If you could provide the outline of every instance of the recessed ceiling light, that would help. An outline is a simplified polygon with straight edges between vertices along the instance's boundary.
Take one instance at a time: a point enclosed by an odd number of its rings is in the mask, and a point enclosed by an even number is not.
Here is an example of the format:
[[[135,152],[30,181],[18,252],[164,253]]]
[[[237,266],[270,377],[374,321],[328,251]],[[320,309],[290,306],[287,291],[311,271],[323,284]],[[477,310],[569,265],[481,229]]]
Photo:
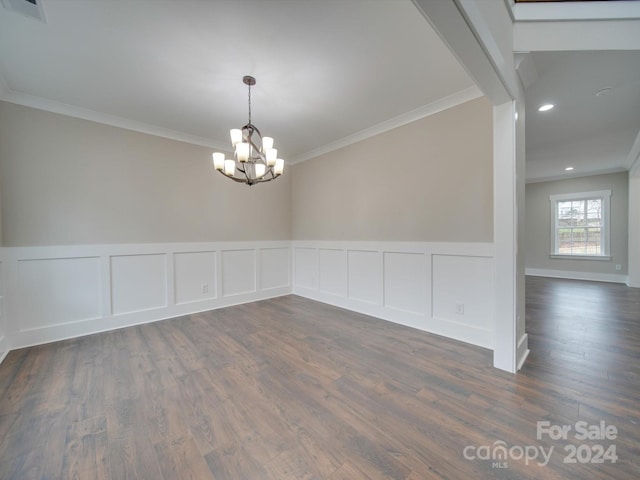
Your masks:
[[[543,112],[548,111],[554,108],[554,105],[552,104],[544,104],[538,108],[538,111]]]
[[[565,171],[570,171],[574,170],[574,167],[570,166],[569,166],[565,168]]]

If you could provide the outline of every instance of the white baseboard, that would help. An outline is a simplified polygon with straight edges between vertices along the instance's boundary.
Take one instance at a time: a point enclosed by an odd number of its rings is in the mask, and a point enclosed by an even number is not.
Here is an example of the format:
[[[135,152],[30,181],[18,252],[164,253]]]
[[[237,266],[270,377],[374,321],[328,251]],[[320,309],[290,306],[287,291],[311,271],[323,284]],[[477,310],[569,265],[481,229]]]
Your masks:
[[[546,269],[530,268],[526,268],[525,274],[529,276],[534,276],[580,280],[627,284],[629,276],[620,274],[613,274],[589,272],[570,271]]]
[[[516,356],[517,364],[517,372],[521,369],[524,364],[530,353],[530,349],[528,347],[528,334],[524,333],[521,337],[517,344],[517,352]]]
[[[160,308],[109,317],[44,327],[16,332],[14,336],[12,349],[22,348],[70,339],[154,322],[175,319],[179,317],[218,309],[241,304],[287,295],[292,293],[290,286],[267,291],[236,296],[219,300],[196,302],[192,302],[188,304]]]
[[[297,295],[317,301],[405,326],[489,349],[493,349],[493,331],[479,328],[460,323],[443,318],[433,317],[429,318],[426,316],[378,305],[325,293],[302,287],[295,287],[293,293]]]
[[[293,241],[294,294],[403,325],[494,350],[494,272],[492,244],[435,243],[425,242],[356,242]]]
[[[3,336],[1,337],[0,338],[0,364],[1,364],[8,354],[10,350],[10,347],[7,336]]]

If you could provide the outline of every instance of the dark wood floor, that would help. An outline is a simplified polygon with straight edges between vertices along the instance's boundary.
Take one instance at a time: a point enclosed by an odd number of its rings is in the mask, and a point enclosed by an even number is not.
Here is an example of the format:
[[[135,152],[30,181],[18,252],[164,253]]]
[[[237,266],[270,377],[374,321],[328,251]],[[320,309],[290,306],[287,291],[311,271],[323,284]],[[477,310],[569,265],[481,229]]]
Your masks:
[[[492,368],[491,352],[294,296],[285,297],[11,352],[0,367],[0,479],[209,479],[303,480],[409,479],[639,479],[640,471],[640,290],[619,285],[536,278],[527,278],[527,324],[532,352],[526,367],[516,376]],[[537,421],[574,426],[579,421],[616,426],[616,440],[578,441],[571,432],[567,439],[535,438]],[[606,449],[615,444],[617,463],[563,463],[572,444],[584,460],[597,454],[597,443]],[[527,447],[554,449],[546,467],[519,458],[519,453]],[[501,462],[464,457],[481,456],[504,441],[510,455]]]

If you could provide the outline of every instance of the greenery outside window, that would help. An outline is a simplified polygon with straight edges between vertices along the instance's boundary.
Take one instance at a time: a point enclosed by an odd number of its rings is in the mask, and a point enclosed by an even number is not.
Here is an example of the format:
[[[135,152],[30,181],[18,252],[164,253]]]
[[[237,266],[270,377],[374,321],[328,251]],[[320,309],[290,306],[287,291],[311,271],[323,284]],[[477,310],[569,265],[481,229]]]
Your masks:
[[[551,257],[559,257],[608,259],[610,254],[609,248],[610,240],[610,190],[576,193],[550,196],[551,212]]]

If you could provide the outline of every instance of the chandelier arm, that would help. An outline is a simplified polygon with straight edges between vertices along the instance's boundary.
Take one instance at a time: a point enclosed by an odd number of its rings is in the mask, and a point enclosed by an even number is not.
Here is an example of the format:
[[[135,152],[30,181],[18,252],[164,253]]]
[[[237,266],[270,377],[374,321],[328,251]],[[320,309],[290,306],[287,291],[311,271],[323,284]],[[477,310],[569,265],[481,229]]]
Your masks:
[[[244,129],[248,130],[253,133],[253,132],[257,133],[262,139],[262,135],[259,129],[254,125],[250,122],[241,128],[244,130]]]
[[[248,182],[241,178],[237,178],[233,176],[228,175],[222,171],[220,171],[221,174],[234,181],[239,183],[243,183],[245,184]]]
[[[258,180],[255,180],[254,183],[263,183],[271,181],[276,179],[277,177],[266,178],[266,180],[264,177]]]
[[[266,157],[255,144],[252,140],[248,141],[253,148],[255,154],[256,152],[258,156],[265,164],[266,166]],[[251,158],[255,160],[255,157]]]
[[[245,176],[246,180],[242,178],[238,178],[232,175],[228,175],[223,171],[218,171],[226,177],[238,183],[246,184],[250,186],[257,183],[263,183],[268,182],[274,180],[278,178],[273,172],[273,167],[267,167],[269,168],[263,177],[253,180],[249,178],[244,169],[237,169],[242,172]],[[270,177],[266,178],[269,173]]]
[[[258,128],[249,122],[249,123],[242,127],[242,132],[248,132],[245,137],[247,141],[253,148],[254,152],[256,152],[262,161],[266,164],[266,155],[262,152],[262,148],[257,146],[253,140],[253,134],[256,133],[262,141],[262,135]]]
[[[237,170],[243,173],[246,179],[246,181],[241,179],[236,179],[237,181],[245,183],[252,184],[252,180],[249,176],[247,172],[246,167],[241,168],[238,166],[237,165]],[[233,177],[234,179],[236,178],[234,177]]]

